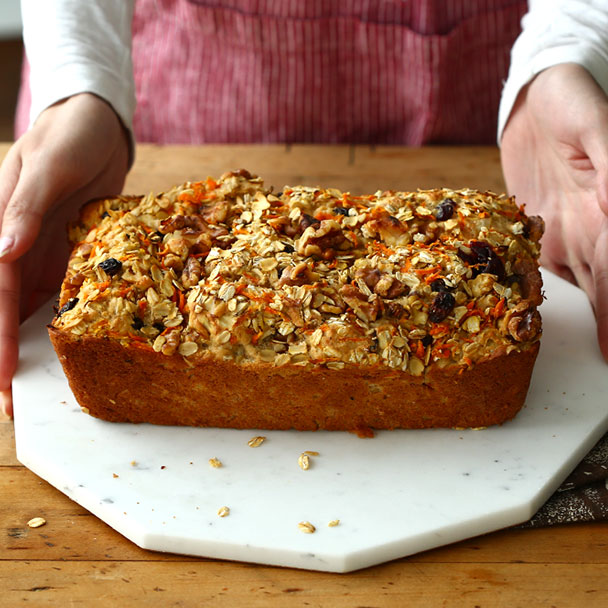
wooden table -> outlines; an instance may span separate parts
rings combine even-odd
[[[484,608],[530,606],[586,607],[608,605],[608,526],[602,523],[529,530],[506,530],[350,574],[328,574],[153,553],[140,549],[18,463],[15,457],[13,426],[10,422],[0,425],[0,606],[8,606],[221,606],[273,607],[284,606],[479,606]],[[382,188],[407,189],[442,186],[468,187],[504,191],[498,153],[495,148],[404,148],[295,146],[210,146],[194,148],[142,146],[124,191],[137,194],[164,189],[185,180],[218,175],[228,169],[245,167],[264,176],[267,184],[282,185],[300,183],[338,187],[358,194]],[[35,516],[45,517],[46,526],[30,529],[26,523]]]

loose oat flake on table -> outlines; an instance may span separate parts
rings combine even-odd
[[[35,517],[28,521],[27,525],[31,528],[37,528],[42,526],[46,524],[46,520],[44,518],[40,517]]]
[[[303,532],[307,534],[311,534],[315,532],[316,530],[315,526],[309,522],[307,521],[303,521],[298,523],[298,528]]]
[[[542,285],[537,262],[543,225],[541,218],[528,217],[512,198],[469,189],[440,189],[409,192],[380,191],[359,197],[330,188],[288,187],[276,193],[244,169],[143,197],[122,196],[88,204],[70,230],[73,251],[62,287],[58,311],[49,332],[76,398],[91,414],[106,420],[265,429],[349,430],[368,435],[373,428],[480,427],[503,422],[516,414],[524,401],[541,334]]]

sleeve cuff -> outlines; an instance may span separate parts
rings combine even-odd
[[[566,63],[576,63],[587,70],[608,96],[608,10],[603,0],[529,0],[529,11],[522,20],[523,31],[516,41],[511,52],[511,64],[508,77],[503,89],[499,110],[497,139],[499,146],[504,129],[520,91],[539,73],[555,65]]]
[[[498,121],[498,131],[497,140],[499,146],[503,132],[516,100],[521,90],[541,72],[555,65],[567,63],[575,63],[580,65],[588,71],[608,96],[608,63],[593,49],[577,49],[570,47],[555,47],[541,51],[526,65],[521,68],[515,73],[510,75],[503,89],[499,110]]]
[[[87,93],[93,94],[109,104],[117,115],[127,133],[129,145],[129,169],[135,160],[135,139],[133,129],[133,119],[135,107],[135,101],[134,86],[130,86],[131,90],[126,96],[125,89],[130,87],[121,82],[113,75],[101,72],[97,67],[93,68],[81,65],[70,65],[63,67],[55,73],[54,80],[58,83],[57,87],[47,87],[32,94],[32,104],[30,108],[30,127],[34,123],[43,111],[58,102],[78,94]]]

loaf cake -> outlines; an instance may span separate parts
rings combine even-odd
[[[513,198],[467,189],[440,189],[411,192],[380,191],[361,197],[333,189],[287,186],[281,193],[265,187],[261,178],[242,170],[224,174],[221,178],[187,183],[159,195],[125,196],[89,202],[69,230],[73,250],[49,334],[73,392],[84,412],[108,421],[259,429],[346,430],[365,435],[376,429],[447,427],[485,427],[512,419],[524,404],[541,334],[542,283],[537,263],[543,220],[527,216]]]

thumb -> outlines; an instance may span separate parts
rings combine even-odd
[[[19,296],[20,274],[19,262],[10,264],[0,264],[0,392],[10,391],[11,380],[17,366],[18,354],[19,310]],[[1,399],[4,401],[4,394]]]
[[[1,164],[0,169],[0,235],[2,234],[3,215],[18,182],[21,169],[21,157],[18,151],[18,145],[13,145],[9,150]],[[6,253],[8,253],[13,243],[13,239],[9,238],[7,234],[3,240],[0,236],[0,258]]]
[[[61,194],[58,180],[53,178],[48,171],[33,171],[26,167],[22,167],[14,189],[4,206],[0,236],[0,262],[13,262],[29,250],[38,236],[45,213]]]

